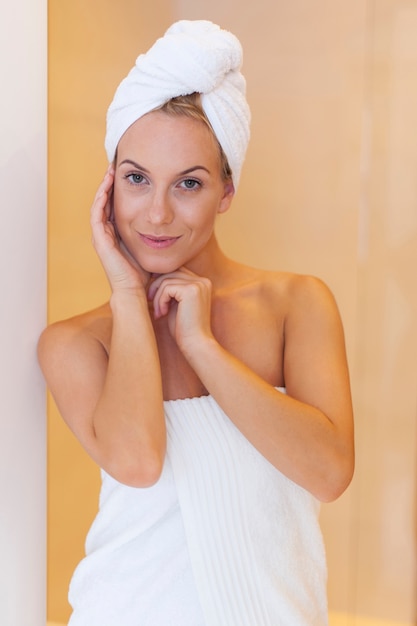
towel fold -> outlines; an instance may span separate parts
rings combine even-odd
[[[202,105],[218,140],[224,151],[231,167],[234,184],[237,188],[249,138],[250,112],[245,96],[246,82],[240,71],[242,63],[242,48],[239,41],[233,34],[206,20],[181,20],[170,27],[162,38],[158,39],[146,54],[141,54],[137,59],[135,65],[119,86],[107,114],[107,127],[105,146],[109,160],[113,161],[119,140],[132,123],[147,113],[161,106],[172,98],[197,92],[201,94]]]

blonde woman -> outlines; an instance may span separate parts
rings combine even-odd
[[[49,386],[64,420],[103,473],[100,509],[87,538],[86,556],[76,569],[70,586],[71,626],[321,626],[327,623],[325,554],[317,518],[319,502],[335,500],[350,483],[354,464],[352,412],[343,332],[336,304],[327,287],[317,278],[256,269],[238,263],[224,255],[215,236],[216,217],[230,208],[240,175],[249,136],[250,113],[245,97],[245,82],[240,70],[243,53],[236,37],[207,21],[182,21],[173,25],[135,65],[118,89],[108,112],[106,146],[110,164],[90,210],[93,242],[111,286],[111,300],[99,308],[46,328],[39,343],[39,359]]]

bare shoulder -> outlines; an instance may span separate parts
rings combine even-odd
[[[320,321],[327,325],[332,321],[339,324],[339,312],[336,301],[332,292],[325,282],[319,278],[311,275],[288,274],[281,285],[281,287],[284,291],[287,307],[286,312],[288,321],[293,320],[298,323],[304,318],[309,325],[320,326]]]
[[[322,279],[309,275],[287,274],[278,273],[269,276],[269,291],[274,301],[274,306],[281,312],[283,323],[284,351],[284,375],[288,392],[294,397],[315,406],[321,407],[326,414],[333,414],[333,410],[322,406],[323,398],[331,399],[335,407],[339,403],[333,400],[335,396],[343,400],[341,406],[349,406],[349,382],[343,326],[338,307],[332,292]]]
[[[315,276],[304,274],[297,274],[289,272],[259,271],[258,282],[263,296],[269,300],[274,310],[279,309],[286,317],[288,316],[312,314],[315,311],[323,313],[326,312],[337,312],[337,307],[335,299],[332,292],[325,282]]]
[[[317,298],[328,297],[332,298],[331,292],[327,285],[320,278],[310,275],[279,271],[267,271],[261,271],[261,281],[275,296],[284,297],[297,300],[307,298]]]
[[[235,268],[233,287],[228,294],[233,298],[238,294],[244,298],[246,297],[255,301],[262,306],[263,315],[270,315],[286,324],[290,319],[298,321],[302,318],[309,318],[311,322],[315,316],[322,318],[328,315],[337,319],[339,314],[335,299],[329,287],[319,277],[288,272],[260,269],[237,264],[233,268]]]
[[[278,271],[258,270],[256,280],[263,296],[268,299],[275,310],[278,309],[288,315],[302,314],[308,311],[312,312],[312,309],[337,311],[337,306],[333,294],[327,285],[319,278],[311,275],[307,275]]]
[[[331,344],[333,350],[339,348],[342,354],[344,350],[344,333],[340,313],[333,293],[323,280],[314,276],[282,272],[266,272],[262,277],[261,282],[268,308],[272,311],[274,316],[281,323],[286,348],[285,353],[287,357],[290,353],[290,347],[294,347],[297,355],[308,346],[310,350],[322,349],[327,345]]]
[[[110,306],[107,303],[95,309],[51,324],[42,332],[38,344],[38,356],[40,364],[45,373],[57,366],[66,363],[80,354],[94,351],[98,354],[107,355],[111,333],[112,322]]]

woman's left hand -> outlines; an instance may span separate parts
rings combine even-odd
[[[212,287],[209,279],[197,275],[183,267],[174,272],[158,276],[151,284],[148,291],[148,297],[153,303],[155,320],[167,315],[170,332],[179,347],[184,354],[191,350],[196,341],[205,337],[209,338],[213,337],[211,329],[211,297]]]

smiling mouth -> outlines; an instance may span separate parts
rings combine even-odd
[[[180,238],[180,237],[157,236],[147,235],[140,233],[140,238],[145,245],[151,248],[156,249],[163,249],[168,248],[175,244]]]

